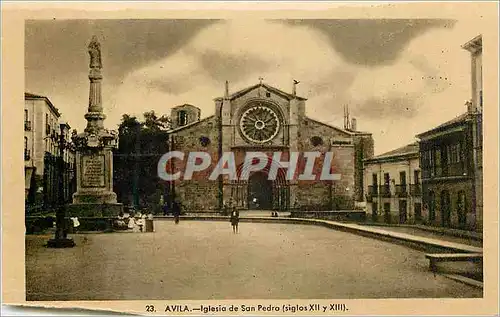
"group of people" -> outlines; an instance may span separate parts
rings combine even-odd
[[[134,232],[144,232],[148,230],[146,230],[147,220],[151,221],[152,224],[153,216],[151,213],[147,214],[143,213],[139,212],[131,214],[128,212],[120,212],[115,222],[115,226],[119,229],[124,229],[124,230],[128,229]],[[152,232],[152,227],[151,230]]]

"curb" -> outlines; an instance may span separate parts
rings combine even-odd
[[[317,219],[293,218],[251,217],[242,217],[239,222],[262,223],[275,223],[294,224],[315,225],[377,239],[393,243],[403,244],[408,247],[421,251],[443,253],[447,252],[470,253],[483,253],[483,248],[456,243],[406,234],[370,228],[361,225]],[[190,221],[194,221],[198,220],[205,221],[228,221],[230,217],[216,216],[209,217],[205,216],[181,216],[181,220]],[[167,216],[155,217],[155,220],[164,220],[173,219],[173,217]]]
[[[473,279],[458,275],[454,274],[439,274],[441,275],[452,280],[471,286],[482,289],[484,289],[484,283]]]

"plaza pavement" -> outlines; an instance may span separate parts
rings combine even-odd
[[[72,300],[213,299],[372,298],[409,298],[482,297],[482,289],[472,287],[430,272],[423,252],[417,251],[404,246],[317,226],[288,224],[256,223],[240,223],[240,234],[233,234],[229,222],[201,221],[181,221],[180,225],[164,220],[155,222],[155,233],[137,233],[79,234],[73,235],[77,246],[71,249],[48,249],[43,246],[50,235],[26,235],[26,286],[27,300]]]

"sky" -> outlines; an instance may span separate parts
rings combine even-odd
[[[414,141],[416,135],[453,118],[466,110],[465,101],[470,99],[470,54],[460,46],[482,32],[478,27],[455,20],[376,20],[363,19],[327,20],[238,20],[30,20],[25,23],[25,91],[47,96],[62,114],[62,119],[81,132],[86,126],[84,115],[87,111],[89,87],[88,74],[89,56],[86,48],[93,34],[101,41],[103,69],[103,105],[106,116],[105,127],[116,130],[123,114],[142,116],[144,112],[154,110],[159,114],[168,114],[173,106],[188,103],[200,108],[204,118],[215,113],[214,98],[223,96],[225,80],[229,81],[230,93],[258,83],[261,76],[265,83],[287,92],[291,92],[293,79],[299,80],[297,94],[308,99],[306,103],[306,116],[343,128],[343,107],[348,104],[351,117],[356,117],[358,130],[372,132],[375,143],[375,154],[380,154]]]

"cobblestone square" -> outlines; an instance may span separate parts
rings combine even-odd
[[[194,300],[227,299],[255,299],[410,298],[482,297],[482,290],[430,273],[424,253],[401,246],[356,235],[316,226],[280,224],[240,223],[240,234],[233,234],[229,223],[202,221],[182,221],[178,226],[169,221],[155,221],[155,233],[73,234],[77,247],[70,249],[48,249],[43,246],[50,236],[26,235],[26,299],[30,301],[43,300],[101,300],[190,299]]]

